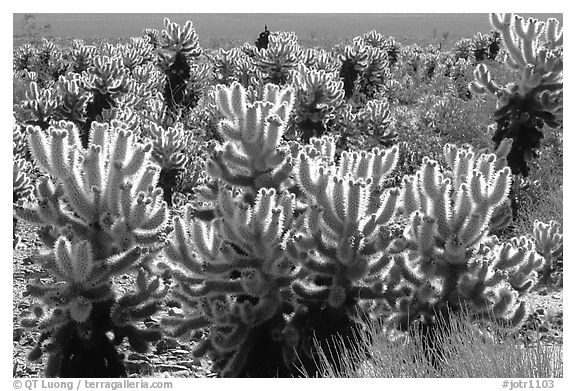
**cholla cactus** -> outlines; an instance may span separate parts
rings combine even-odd
[[[453,50],[456,56],[456,58],[461,59],[465,59],[463,60],[469,59],[472,49],[472,39],[468,38],[463,38],[461,39],[455,43]]]
[[[309,69],[319,71],[323,71],[328,74],[338,74],[341,65],[338,58],[333,55],[332,53],[322,49],[314,48],[309,48],[304,51],[302,55],[303,57],[302,61],[305,66]]]
[[[358,112],[353,112],[352,107],[347,107],[339,119],[340,137],[338,141],[338,146],[343,149],[362,150],[367,148],[382,147],[391,147],[396,141],[397,137],[397,133],[394,128],[392,119],[387,101],[378,99],[368,101]]]
[[[147,39],[149,44],[153,49],[157,49],[160,45],[159,40],[159,35],[160,37],[159,31],[155,29],[145,28],[143,31],[143,36]]]
[[[279,194],[273,189],[260,189],[253,206],[247,205],[229,190],[219,192],[218,208],[222,215],[205,226],[202,222],[192,220],[192,211],[189,207],[184,219],[175,218],[175,240],[166,247],[166,255],[182,269],[174,271],[174,276],[179,283],[174,293],[182,302],[200,309],[189,316],[179,319],[170,319],[164,322],[174,328],[174,335],[180,336],[193,330],[213,325],[208,336],[194,351],[194,355],[201,356],[208,353],[214,361],[216,370],[223,376],[267,376],[279,369],[278,375],[287,376],[285,366],[282,362],[283,335],[286,324],[283,313],[290,313],[290,284],[298,272],[285,250],[285,237],[291,224],[294,206],[294,195],[284,191]],[[263,354],[269,355],[263,362]]]
[[[21,157],[15,156],[13,163],[13,204],[21,205],[30,200],[33,195],[33,187],[28,174],[31,168],[30,163]],[[13,248],[16,248],[20,242],[20,238],[17,234],[17,219],[13,217]]]
[[[375,299],[384,300],[390,293],[382,283],[395,255],[404,249],[391,230],[400,193],[398,188],[385,189],[387,179],[398,161],[398,147],[386,150],[374,149],[370,152],[342,152],[339,163],[334,162],[336,145],[333,139],[325,136],[321,139],[313,139],[312,144],[299,154],[295,172],[298,185],[306,196],[306,202],[309,206],[306,210],[304,223],[294,236],[293,241],[298,252],[292,255],[308,274],[292,284],[294,292],[300,297],[306,310],[296,312],[290,324],[299,331],[300,339],[298,346],[299,359],[308,370],[314,368],[315,353],[310,341],[315,338],[325,349],[336,335],[351,339],[347,344],[351,343],[353,331],[358,325],[359,315],[371,305]]]
[[[397,133],[392,127],[392,118],[390,112],[388,103],[384,100],[372,100],[367,102],[365,106],[358,113],[358,119],[357,128],[360,134],[364,135],[366,142],[366,146],[370,148],[375,147],[391,147],[396,141],[397,137]]]
[[[397,42],[395,41],[394,37],[388,37],[384,43],[384,45],[383,50],[386,52],[388,60],[389,65],[392,66],[396,64],[397,63],[399,54],[401,49],[401,45]]]
[[[27,43],[14,48],[13,64],[14,72],[16,73],[20,73],[25,70],[32,71],[32,66],[33,58],[37,55],[37,51],[35,47],[28,43]]]
[[[214,64],[214,69],[215,79],[218,84],[230,85],[234,81],[238,81],[236,76],[237,72],[237,63],[244,54],[240,48],[234,48],[227,51],[221,48],[220,47],[217,57],[213,60]]]
[[[425,157],[421,168],[415,176],[405,178],[402,193],[402,210],[408,219],[405,236],[409,250],[404,257],[397,259],[396,267],[412,288],[412,295],[399,301],[396,320],[402,322],[423,317],[426,324],[434,324],[436,316],[444,316],[451,311],[461,311],[463,307],[475,316],[490,317],[517,327],[525,317],[525,305],[516,299],[519,293],[523,293],[533,284],[533,272],[538,265],[538,256],[533,249],[525,243],[511,243],[518,248],[518,256],[511,253],[509,247],[495,249],[487,237],[494,211],[505,202],[511,184],[511,173],[494,154],[477,154],[469,149],[459,149],[449,143],[444,150],[450,171],[445,174],[440,173],[439,164]]]
[[[70,52],[71,62],[72,71],[78,74],[88,70],[91,65],[92,67],[96,52],[96,47],[91,45],[86,45],[81,41],[74,39],[72,49]]]
[[[58,79],[59,76],[65,74],[66,70],[66,66],[61,49],[45,38],[42,38],[42,43],[38,48],[35,56],[31,58],[31,69],[38,74],[38,81],[43,88],[48,88],[52,86],[54,81]]]
[[[94,59],[94,63],[84,75],[84,89],[92,94],[86,106],[86,119],[81,136],[82,145],[86,148],[88,146],[91,123],[98,120],[102,114],[103,110],[112,108],[117,106],[117,100],[121,96],[129,91],[129,87],[126,69],[123,68],[121,59],[117,57],[112,58],[107,56],[103,56],[97,55]]]
[[[259,73],[259,78],[264,83],[271,83],[282,86],[287,84],[291,79],[293,73],[301,60],[301,54],[302,50],[297,42],[297,36],[293,33],[277,33],[269,36],[269,43],[266,49],[259,49],[256,54],[255,63]]]
[[[23,324],[28,327],[38,327],[42,334],[29,358],[38,359],[44,350],[49,354],[45,376],[88,377],[126,376],[125,370],[113,343],[119,344],[126,336],[133,349],[141,352],[146,350],[148,343],[161,337],[158,330],[140,330],[132,323],[157,312],[156,299],[162,295],[158,278],[151,281],[143,271],[138,275],[138,292],[118,298],[113,288],[112,277],[132,272],[143,260],[142,255],[152,256],[160,247],[168,213],[160,189],[155,188],[158,168],[150,164],[150,145],[134,144],[130,132],[110,128],[107,124],[92,123],[89,148],[83,148],[80,142],[78,129],[71,123],[61,121],[58,126],[49,128],[47,134],[36,127],[28,126],[28,141],[35,162],[47,175],[36,184],[37,202],[14,206],[15,217],[41,227],[39,235],[49,250],[33,258],[55,278],[53,284],[38,280],[29,286],[28,294],[41,300],[43,305],[34,311],[37,318],[24,319]],[[114,334],[114,342],[105,334],[110,331]],[[51,343],[43,344],[49,338]]]
[[[58,102],[57,98],[51,89],[39,89],[38,84],[34,81],[30,83],[30,89],[25,93],[26,99],[23,103],[24,107],[29,109],[34,119],[28,122],[30,123],[28,124],[40,126],[43,130],[47,129],[54,114],[58,107]]]
[[[489,49],[491,43],[491,39],[490,35],[478,32],[474,36],[471,43],[471,52],[476,62],[481,62],[488,58],[490,50]]]
[[[350,301],[379,296],[382,285],[371,285],[390,260],[390,243],[385,227],[391,220],[396,209],[396,202],[400,194],[398,189],[383,190],[386,178],[395,167],[398,157],[397,147],[386,150],[375,149],[370,152],[343,152],[338,165],[334,163],[335,142],[333,138],[312,139],[314,146],[299,154],[296,170],[297,183],[308,198],[308,204],[313,205],[307,211],[305,228],[295,237],[296,249],[310,255],[303,261],[303,266],[314,274],[327,277],[330,282],[321,287],[295,282],[293,286],[296,292],[306,300],[322,300],[334,308],[350,305]]]
[[[487,67],[481,63],[476,69],[474,74],[476,81],[470,84],[470,89],[473,93],[482,95],[493,92],[498,98],[497,109],[494,114],[496,125],[493,140],[497,147],[504,138],[512,138],[514,142],[512,150],[508,157],[508,161],[513,173],[527,176],[529,172],[528,163],[535,158],[543,136],[542,129],[545,124],[551,127],[557,127],[562,116],[563,100],[563,35],[556,19],[550,19],[545,23],[532,18],[526,21],[520,16],[509,14],[499,15],[491,14],[490,20],[494,28],[501,33],[507,51],[506,63],[511,69],[520,71],[520,80],[502,87],[493,81]]]
[[[544,285],[549,282],[552,274],[557,268],[558,261],[563,258],[563,236],[561,232],[561,228],[559,223],[553,220],[546,223],[536,220],[534,222],[533,235],[535,240],[536,250],[544,259],[544,263],[542,273],[541,281]]]
[[[310,70],[303,65],[300,65],[297,79],[296,102],[296,116],[295,120],[302,133],[302,141],[306,143],[313,137],[321,137],[326,131],[326,126],[328,121],[334,118],[334,112],[340,108],[344,103],[344,98],[343,81],[336,80],[336,76],[322,70],[318,71]]]
[[[348,101],[352,100],[357,104],[361,104],[376,97],[380,91],[381,93],[385,88],[386,84],[391,77],[388,66],[388,56],[385,50],[380,48],[369,45],[363,37],[356,37],[351,45],[344,48],[344,52],[341,56],[342,67],[340,72],[340,76],[344,83],[345,97]]]
[[[292,88],[280,88],[270,84],[265,86],[263,93],[263,100],[252,103],[247,103],[247,91],[238,83],[233,83],[231,87],[217,86],[216,95],[216,103],[225,119],[220,122],[219,129],[222,136],[227,142],[217,151],[213,155],[206,165],[207,172],[212,176],[220,179],[229,185],[241,187],[248,196],[255,197],[260,188],[273,188],[280,191],[287,187],[286,183],[291,170],[291,161],[286,150],[279,148],[281,139],[294,103],[294,93]]]
[[[345,47],[343,52],[340,56],[340,60],[342,64],[340,72],[340,77],[342,78],[344,85],[345,97],[347,100],[351,98],[355,92],[357,81],[359,77],[368,65],[370,60],[370,56],[369,47],[365,46],[359,39],[355,39],[352,44]]]
[[[361,38],[367,46],[368,45],[374,47],[374,48],[383,49],[388,45],[387,39],[381,34],[376,31],[377,30],[373,30],[371,31],[366,33],[361,36]]]
[[[168,206],[171,206],[173,201],[173,193],[178,181],[178,177],[183,171],[188,159],[186,152],[186,148],[189,142],[188,138],[181,123],[172,127],[165,128],[150,121],[147,125],[146,136],[152,141],[152,156],[157,163],[161,168],[158,181],[158,186],[163,189],[164,199]]]
[[[171,114],[175,114],[183,107],[187,107],[192,106],[195,102],[190,101],[190,92],[187,86],[188,81],[191,75],[191,64],[192,60],[197,58],[201,55],[202,51],[198,42],[198,37],[191,21],[187,21],[183,28],[179,25],[166,18],[164,20],[165,30],[162,31],[162,38],[160,42],[161,48],[159,52],[160,60],[160,66],[163,70],[166,78],[163,94],[168,110]]]
[[[184,219],[176,218],[173,239],[166,248],[166,255],[177,266],[174,275],[179,284],[173,293],[188,307],[200,309],[182,319],[166,320],[167,324],[174,327],[174,335],[183,335],[195,329],[211,326],[210,333],[194,353],[199,356],[208,352],[214,360],[215,368],[224,376],[269,376],[279,370],[282,377],[290,373],[283,359],[283,351],[288,346],[283,335],[287,322],[284,316],[291,313],[291,283],[298,269],[285,250],[287,245],[286,239],[292,226],[295,197],[286,190],[292,167],[290,153],[280,148],[281,137],[293,104],[293,92],[291,88],[282,89],[273,85],[266,85],[262,101],[247,103],[247,91],[238,83],[234,82],[231,87],[218,86],[216,92],[217,105],[224,117],[220,124],[220,130],[226,144],[208,160],[206,171],[214,178],[240,189],[233,191],[221,186],[211,199],[214,206],[213,218],[206,222],[194,219],[199,213],[188,205]],[[262,365],[263,354],[269,356]]]
[[[85,112],[87,103],[90,97],[88,92],[83,87],[83,81],[79,76],[72,73],[65,76],[60,76],[56,86],[60,103],[57,111],[59,119],[70,121],[80,125],[85,119]]]

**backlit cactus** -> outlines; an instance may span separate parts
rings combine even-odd
[[[563,236],[560,225],[559,223],[553,220],[546,223],[536,220],[534,223],[533,233],[536,251],[543,257],[544,261],[542,272],[541,282],[545,284],[549,283],[553,272],[557,269],[559,261],[563,259]]]
[[[413,288],[413,297],[402,299],[399,304],[401,309],[396,317],[405,321],[423,316],[427,323],[434,322],[435,316],[444,315],[449,311],[461,311],[463,306],[474,315],[483,316],[491,314],[498,320],[509,322],[517,327],[524,318],[524,305],[515,299],[521,288],[531,277],[529,272],[518,279],[513,287],[503,271],[534,259],[537,255],[533,249],[523,245],[522,255],[529,257],[507,262],[499,259],[495,254],[484,251],[489,241],[487,237],[495,210],[505,202],[510,188],[511,178],[510,168],[502,166],[495,154],[477,154],[469,149],[459,149],[452,145],[446,145],[445,154],[450,169],[446,174],[441,173],[438,163],[425,158],[421,168],[416,176],[405,178],[401,197],[403,214],[408,218],[405,234],[409,251],[397,263],[400,272]],[[531,272],[537,265],[530,263]]]
[[[507,51],[506,63],[510,68],[519,72],[520,80],[502,87],[493,81],[487,67],[481,63],[474,72],[475,81],[469,85],[473,93],[481,95],[491,93],[498,97],[497,109],[494,114],[496,122],[493,140],[497,147],[505,137],[514,140],[512,150],[508,157],[508,161],[513,173],[528,176],[530,163],[537,155],[537,151],[544,136],[542,132],[544,125],[554,128],[560,126],[563,106],[563,34],[557,19],[550,19],[545,23],[532,18],[527,21],[520,16],[509,14],[491,14],[490,20],[494,28],[501,33]]]
[[[295,120],[297,125],[302,133],[301,140],[306,143],[313,137],[321,137],[326,131],[326,126],[329,120],[334,119],[334,112],[340,108],[344,103],[344,97],[343,82],[336,79],[335,75],[328,73],[323,70],[317,71],[309,69],[303,65],[300,65],[297,79],[296,102],[296,116]]]
[[[181,336],[193,330],[210,326],[210,334],[193,353],[200,357],[208,352],[221,376],[267,376],[271,373],[286,377],[291,373],[283,359],[283,352],[287,345],[282,335],[287,324],[284,316],[292,312],[290,284],[297,273],[294,263],[286,251],[286,238],[291,228],[296,197],[285,189],[291,172],[290,153],[278,147],[294,100],[292,89],[266,85],[263,99],[248,104],[246,90],[236,81],[231,87],[218,86],[216,93],[217,106],[225,118],[220,123],[220,130],[225,143],[207,162],[207,171],[212,177],[241,190],[231,190],[223,186],[214,193],[212,218],[205,222],[196,218],[199,212],[188,205],[184,219],[176,218],[174,236],[164,251],[174,265],[174,277],[179,283],[173,294],[187,307],[200,309],[181,319],[174,318],[165,321],[175,335]],[[262,363],[263,354],[269,357]]]
[[[34,202],[14,206],[15,217],[41,227],[38,234],[49,250],[36,255],[32,258],[56,278],[54,282],[37,281],[28,286],[28,294],[42,301],[43,312],[35,319],[23,319],[24,326],[38,327],[43,333],[30,357],[38,358],[43,351],[49,353],[45,376],[84,377],[115,377],[127,375],[114,346],[127,337],[134,350],[145,351],[149,342],[156,340],[162,335],[158,330],[150,331],[137,329],[132,322],[155,313],[157,309],[156,299],[162,295],[159,279],[151,279],[143,272],[139,272],[137,293],[118,298],[113,286],[112,277],[134,271],[143,259],[142,255],[150,256],[160,249],[168,212],[160,190],[155,187],[159,169],[150,162],[150,145],[133,144],[131,132],[109,128],[108,124],[92,123],[89,148],[83,148],[80,142],[78,129],[71,123],[62,121],[45,133],[37,127],[28,127],[28,141],[35,163],[48,175],[40,179],[36,187],[37,198]],[[114,342],[105,334],[109,331],[114,332]],[[43,344],[49,338],[51,343]]]
[[[189,142],[182,124],[177,125],[173,127],[164,128],[152,122],[148,122],[146,134],[152,142],[152,157],[161,168],[158,180],[158,186],[163,189],[164,199],[168,206],[171,206],[173,202],[174,191],[178,181],[178,176],[183,174],[184,168],[188,160],[186,153],[186,149]]]
[[[28,122],[30,124],[39,126],[43,129],[47,129],[54,114],[58,106],[58,100],[54,93],[48,89],[43,90],[39,88],[37,83],[33,81],[30,83],[30,87],[28,91],[26,91],[26,100],[23,106],[29,109],[34,119]]]
[[[216,102],[224,120],[220,122],[219,130],[225,140],[229,140],[217,151],[213,155],[206,165],[207,172],[212,176],[220,179],[230,185],[243,188],[246,193],[254,198],[259,188],[276,188],[279,192],[285,188],[291,169],[291,164],[288,158],[288,152],[283,149],[278,148],[294,103],[294,93],[292,88],[280,88],[273,85],[265,85],[263,100],[248,104],[246,90],[238,83],[233,83],[231,87],[218,86],[216,93]]]
[[[160,49],[158,53],[159,57],[160,65],[165,75],[165,83],[163,93],[164,101],[169,112],[173,115],[183,108],[193,106],[196,99],[193,95],[195,91],[190,91],[187,84],[192,74],[192,61],[201,55],[202,50],[198,42],[198,37],[191,21],[187,21],[183,27],[165,18],[164,20],[165,30],[162,31],[162,36],[160,40]]]
[[[279,194],[273,189],[260,189],[252,207],[227,190],[220,192],[216,207],[220,212],[219,217],[208,224],[192,220],[192,210],[188,208],[185,218],[175,220],[175,240],[166,247],[166,255],[184,271],[174,270],[174,277],[179,282],[174,291],[175,297],[200,309],[187,317],[167,319],[165,323],[172,328],[174,335],[179,336],[199,328],[211,326],[209,335],[194,351],[194,356],[210,355],[221,376],[241,376],[262,377],[279,370],[277,375],[284,376],[288,374],[282,362],[283,339],[282,334],[286,325],[283,313],[290,314],[290,284],[298,272],[285,250],[285,237],[291,223],[295,197],[286,191]],[[270,353],[266,360],[262,361],[262,354]],[[273,332],[277,333],[277,341],[273,336]]]
[[[288,84],[301,59],[301,54],[302,50],[298,44],[296,35],[293,33],[278,33],[270,35],[268,46],[264,49],[260,49],[256,52],[255,63],[258,69],[259,77],[263,83],[270,83],[282,86]]]
[[[90,131],[92,122],[97,121],[102,114],[103,110],[112,108],[117,106],[117,101],[119,97],[128,92],[129,88],[126,71],[123,67],[120,57],[111,57],[97,55],[94,59],[93,65],[89,67],[89,72],[84,74],[84,88],[92,94],[86,106],[86,120],[82,127],[81,141],[85,149],[88,145]]]

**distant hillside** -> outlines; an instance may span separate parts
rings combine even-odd
[[[39,14],[33,14],[38,27],[50,24],[52,34],[59,37],[70,37],[86,39],[95,38],[117,38],[141,35],[144,28],[162,29],[164,16],[182,24],[187,20],[192,20],[203,46],[219,45],[223,42],[253,42],[266,24],[271,31],[295,31],[302,40],[317,40],[342,41],[374,29],[387,36],[392,35],[398,38],[406,38],[413,40],[420,38],[441,40],[443,32],[449,31],[451,38],[468,37],[479,31],[485,33],[491,31],[487,14],[293,14],[56,14]],[[13,14],[14,38],[22,34],[21,22],[24,14]],[[562,14],[523,14],[523,16],[534,16],[542,20],[552,16],[557,18],[562,22]]]

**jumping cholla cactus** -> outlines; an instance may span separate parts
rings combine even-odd
[[[28,174],[30,172],[31,166],[29,162],[20,156],[14,156],[13,167],[13,204],[21,205],[30,200],[33,195],[33,187]],[[16,248],[20,242],[20,237],[17,233],[17,219],[13,217],[13,248]]]
[[[450,170],[441,174],[438,162],[425,158],[416,176],[405,177],[401,199],[403,215],[409,219],[404,233],[408,249],[396,262],[397,269],[407,282],[413,294],[399,300],[395,321],[403,323],[423,317],[424,324],[434,328],[437,316],[445,316],[450,312],[467,311],[474,316],[495,320],[515,327],[521,324],[526,314],[525,303],[518,300],[518,295],[526,292],[536,280],[535,270],[542,264],[533,246],[523,241],[498,246],[487,236],[494,213],[507,199],[512,177],[509,167],[504,167],[495,154],[477,154],[470,149],[460,149],[448,143],[443,150]],[[503,144],[510,148],[511,140]]]
[[[328,74],[338,74],[341,65],[338,59],[334,55],[334,54],[325,50],[316,48],[307,48],[303,53],[303,58],[302,62],[308,69],[319,71],[323,71]]]
[[[216,97],[217,105],[224,117],[219,128],[224,139],[231,140],[214,153],[211,159],[207,162],[206,170],[213,177],[221,179],[225,183],[233,186],[242,188],[246,196],[253,200],[260,188],[273,188],[280,192],[286,188],[289,175],[291,171],[291,162],[288,158],[289,151],[277,147],[294,104],[294,93],[292,88],[281,89],[273,85],[266,85],[263,94],[263,100],[252,103],[247,103],[247,91],[238,83],[233,83],[229,89],[222,86],[217,86]]]
[[[49,250],[35,255],[33,259],[51,274],[54,282],[46,282],[39,279],[28,286],[27,294],[39,300],[41,304],[33,307],[34,317],[22,319],[23,326],[37,328],[41,333],[38,343],[28,357],[32,360],[39,359],[43,352],[47,352],[46,376],[79,377],[111,377],[126,376],[124,365],[114,346],[126,337],[132,348],[140,353],[146,351],[149,342],[158,340],[161,335],[160,330],[144,330],[136,327],[135,322],[153,315],[159,307],[157,299],[166,293],[161,287],[158,277],[150,280],[142,268],[138,273],[136,291],[117,298],[112,277],[136,271],[141,263],[160,249],[168,213],[166,205],[162,200],[162,191],[154,187],[160,170],[150,162],[151,145],[135,144],[130,132],[111,128],[108,124],[92,123],[89,147],[84,149],[80,143],[78,129],[71,123],[62,121],[45,133],[37,127],[28,126],[28,142],[36,165],[48,175],[40,179],[36,187],[37,198],[35,202],[14,206],[15,217],[41,227],[38,234]],[[108,337],[107,332],[113,332],[113,340]]]
[[[166,77],[163,94],[168,111],[174,114],[183,107],[188,107],[192,106],[196,103],[197,99],[194,91],[190,91],[187,84],[192,74],[192,61],[201,55],[202,50],[198,42],[198,37],[191,21],[187,21],[184,28],[166,18],[164,20],[165,30],[162,31],[162,37],[160,41],[160,49],[158,53],[160,58],[160,66],[163,70]]]
[[[29,124],[39,126],[43,129],[47,129],[54,114],[58,107],[58,100],[52,90],[48,89],[39,89],[37,82],[31,82],[30,85],[29,90],[25,92],[26,99],[23,103],[24,107],[29,109],[34,119],[28,122]]]
[[[259,49],[256,53],[255,63],[257,67],[260,80],[264,83],[271,83],[282,86],[288,84],[291,80],[291,78],[301,60],[302,50],[297,41],[297,36],[293,33],[276,33],[269,36],[269,43],[266,49]]]
[[[361,313],[376,299],[382,299],[385,295],[383,278],[394,258],[403,248],[390,232],[400,192],[397,188],[386,189],[386,180],[395,167],[398,160],[398,147],[393,147],[387,150],[375,148],[370,152],[342,152],[339,162],[335,162],[336,145],[333,138],[325,136],[321,139],[313,139],[312,144],[299,154],[295,170],[297,183],[306,196],[305,222],[292,239],[298,252],[292,255],[307,272],[307,276],[292,283],[293,290],[303,301],[306,310],[297,312],[291,322],[302,341],[299,345],[299,359],[308,370],[313,369],[316,358],[310,341],[316,337],[322,346],[328,347],[336,334],[351,339]]]
[[[91,45],[86,45],[80,40],[74,40],[72,46],[72,50],[70,51],[71,63],[71,67],[73,72],[78,74],[82,74],[82,72],[87,71],[89,67],[93,65],[94,58],[96,54],[96,47]]]
[[[152,143],[152,156],[161,169],[158,180],[158,186],[163,189],[164,199],[168,206],[172,206],[173,198],[173,193],[178,180],[178,176],[182,173],[188,159],[186,152],[186,148],[188,144],[188,138],[181,123],[173,127],[168,127],[167,129],[152,122],[148,122],[146,134]]]
[[[343,82],[336,79],[337,75],[327,73],[323,70],[316,71],[311,70],[300,64],[297,81],[295,120],[297,125],[302,133],[301,139],[305,144],[313,137],[321,137],[326,131],[326,126],[329,121],[334,118],[334,112],[340,108],[344,103],[344,97]]]
[[[387,101],[382,99],[369,100],[368,102],[356,112],[349,106],[342,110],[338,118],[337,127],[340,137],[337,144],[339,149],[363,150],[367,148],[382,147],[391,147],[396,141],[397,137],[397,133],[394,129],[392,118]]]
[[[80,76],[72,73],[65,76],[60,76],[56,85],[58,97],[60,103],[57,111],[59,119],[61,119],[80,124],[85,120],[85,112],[87,103],[90,97],[88,92],[83,87],[83,82]]]
[[[563,258],[563,236],[561,232],[561,228],[559,223],[553,220],[546,223],[536,220],[534,223],[533,234],[536,246],[536,250],[544,259],[544,266],[542,272],[541,283],[545,284],[549,282],[552,274],[557,268],[558,261]]]
[[[164,322],[173,329],[174,335],[182,336],[193,330],[210,326],[210,334],[193,353],[198,357],[208,353],[222,376],[268,376],[280,369],[280,376],[288,375],[282,360],[286,337],[282,336],[287,322],[283,315],[292,313],[290,284],[298,271],[284,249],[295,206],[295,197],[285,189],[291,167],[289,151],[283,151],[279,146],[293,102],[293,92],[291,88],[280,89],[273,85],[267,85],[264,92],[264,100],[248,104],[246,90],[238,83],[233,83],[231,87],[217,86],[217,104],[225,118],[220,124],[220,131],[227,143],[207,162],[207,171],[212,177],[243,190],[220,189],[214,200],[214,218],[206,223],[193,218],[196,213],[189,205],[184,219],[176,217],[174,235],[164,252],[176,266],[174,276],[178,284],[173,293],[193,312],[183,318],[171,318]]]
[[[506,49],[506,63],[509,68],[520,71],[520,80],[502,87],[493,81],[487,67],[481,63],[474,72],[475,81],[469,85],[472,92],[481,95],[492,93],[498,97],[497,109],[494,114],[496,124],[493,139],[496,147],[506,138],[512,138],[514,142],[508,161],[513,173],[528,176],[529,170],[528,163],[535,158],[543,136],[542,130],[545,124],[553,128],[560,126],[563,110],[563,34],[557,19],[549,19],[545,23],[532,18],[526,21],[520,16],[509,14],[491,14],[490,20],[494,28],[501,33]]]
[[[384,91],[387,83],[391,77],[389,67],[388,56],[385,49],[371,46],[363,37],[356,37],[351,45],[345,47],[344,52],[340,57],[342,64],[340,75],[344,83],[345,97],[347,101],[353,101],[355,104],[360,105],[376,97],[378,93]]]
[[[457,58],[466,60],[470,57],[472,49],[472,39],[468,38],[463,38],[461,39],[455,43],[453,50]]]
[[[91,123],[98,120],[104,110],[116,107],[118,98],[129,91],[129,88],[126,69],[123,68],[121,59],[118,57],[110,57],[97,55],[94,59],[93,65],[89,68],[89,72],[84,73],[84,84],[83,86],[86,91],[91,92],[91,96],[86,106],[86,120],[82,127],[81,141],[84,148],[88,146]]]

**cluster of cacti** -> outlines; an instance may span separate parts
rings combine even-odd
[[[475,70],[475,81],[469,85],[472,92],[481,95],[489,93],[497,95],[498,100],[497,109],[493,115],[496,122],[493,137],[496,148],[506,137],[514,140],[512,150],[507,159],[513,173],[528,176],[530,162],[535,158],[542,139],[544,126],[557,127],[562,114],[563,104],[563,34],[556,19],[549,19],[545,23],[532,18],[526,21],[518,15],[506,14],[502,15],[492,14],[490,20],[494,28],[501,33],[506,50],[506,64],[512,69],[518,71],[520,79],[514,83],[510,83],[504,86],[498,84],[493,80],[487,67],[481,63]]]
[[[67,69],[66,62],[61,51],[50,41],[43,37],[41,44],[37,48],[30,45],[24,45],[16,50],[13,62],[15,71],[20,72],[25,71],[33,73],[37,75],[38,81],[43,88],[51,86],[58,77],[64,74]]]
[[[519,150],[525,152],[544,121],[553,126],[562,113],[562,39],[555,22],[549,20],[544,33],[539,23],[492,16],[492,21],[508,49],[508,64],[523,71],[520,82],[503,87],[495,85],[483,64],[476,69],[475,93],[494,93],[498,97],[496,151],[490,154],[482,137],[468,136],[487,125],[473,117],[486,102],[467,95],[472,63],[496,54],[497,34],[458,42],[453,52],[442,52],[437,46],[401,45],[373,30],[334,50],[301,47],[295,33],[264,31],[256,43],[226,50],[202,49],[191,21],[182,26],[165,19],[163,32],[147,29],[142,36],[119,44],[73,42],[68,52],[46,42],[39,48],[24,46],[15,50],[14,70],[27,91],[14,127],[14,243],[17,219],[39,226],[38,236],[46,248],[32,257],[52,278],[32,281],[26,294],[35,301],[21,324],[41,332],[29,359],[36,360],[47,352],[46,376],[101,377],[128,375],[117,346],[126,340],[134,351],[143,352],[165,332],[184,341],[204,335],[191,351],[195,357],[208,356],[219,376],[255,377],[292,376],[315,371],[319,346],[326,350],[339,335],[350,348],[364,315],[403,331],[418,323],[428,339],[453,312],[465,312],[475,319],[517,328],[527,313],[522,297],[541,278],[546,283],[563,258],[560,224],[535,222],[533,231],[525,236],[498,238],[512,220],[510,193]],[[140,329],[139,322],[158,315],[164,297],[181,305],[182,310],[162,319],[160,328]],[[130,273],[136,277],[135,291],[120,295],[115,278]],[[70,73],[56,77],[35,66],[37,54],[55,72],[61,64]],[[429,339],[428,358],[434,366],[443,351]],[[476,147],[450,144],[466,140]],[[545,36],[544,47],[535,46]]]
[[[149,343],[160,339],[161,331],[138,329],[134,323],[153,314],[159,309],[157,299],[167,292],[160,287],[160,278],[149,276],[142,269],[138,274],[136,291],[118,298],[111,279],[116,275],[131,273],[137,270],[146,257],[151,257],[157,250],[167,223],[168,211],[160,189],[155,188],[159,169],[150,162],[151,145],[134,144],[132,133],[95,122],[91,126],[89,145],[86,149],[81,145],[79,131],[74,124],[62,121],[45,132],[38,127],[28,126],[28,142],[35,163],[46,175],[39,179],[36,186],[36,201],[13,206],[16,218],[41,227],[37,233],[49,250],[35,254],[32,258],[54,277],[53,283],[38,280],[28,286],[28,295],[41,301],[33,310],[34,316],[23,320],[23,326],[37,328],[42,332],[37,345],[30,354],[32,361],[47,353],[46,376],[66,376],[114,377],[126,375],[123,363],[114,346],[127,338],[132,348],[140,352],[146,351]],[[113,333],[114,341],[107,336],[108,331]]]

